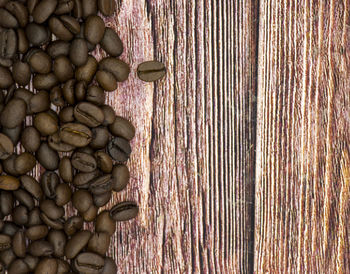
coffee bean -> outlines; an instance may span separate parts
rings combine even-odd
[[[80,31],[80,25],[78,21],[74,17],[67,15],[64,15],[60,16],[60,19],[63,24],[70,32],[74,34],[78,34]]]
[[[43,50],[32,48],[27,54],[25,58],[28,63],[33,71],[37,73],[46,74],[50,72],[51,70],[51,65],[52,61],[50,56],[45,52]]]
[[[49,44],[46,50],[47,53],[53,58],[57,58],[57,57],[62,55],[64,56],[68,56],[70,48],[70,43],[66,41],[59,40],[55,40]]]
[[[102,256],[105,256],[105,254],[107,251],[109,247],[110,242],[110,238],[109,234],[105,232],[100,232],[102,233],[94,233],[89,240],[87,249],[88,251],[96,253]]]
[[[44,90],[50,90],[59,83],[58,79],[54,73],[49,73],[47,74],[36,74],[33,79],[33,85],[35,89],[39,90],[43,89]]]
[[[107,27],[104,34],[103,38],[100,43],[102,48],[111,56],[113,56],[117,57],[121,55],[123,51],[123,44],[117,33],[111,28]],[[115,2],[112,0],[99,0],[99,2]]]
[[[17,28],[19,25],[17,20],[15,16],[10,13],[10,12],[3,8],[0,8],[0,26],[6,28]]]
[[[50,242],[43,240],[35,240],[37,241],[33,241],[29,246],[28,250],[31,255],[39,257],[44,256],[51,256],[49,255],[53,254],[53,246]]]
[[[58,37],[58,39],[60,39],[64,41],[69,41],[73,39],[74,37],[74,36],[58,17],[51,17],[49,20],[49,28],[54,35]]]
[[[88,59],[88,50],[86,41],[83,39],[79,38],[73,40],[70,46],[70,50],[69,54],[71,62],[76,66],[81,66],[85,65]]]
[[[64,228],[65,233],[69,236],[71,236],[73,235],[83,227],[83,220],[81,216],[73,216],[69,218],[68,219],[65,223]]]
[[[17,98],[21,99],[25,101],[27,107],[26,108],[26,114],[31,116],[32,112],[30,108],[30,101],[33,97],[34,95],[35,94],[27,89],[23,88],[18,88],[14,91],[13,98]]]
[[[54,119],[48,114],[49,113],[43,112],[36,115],[33,122],[34,126],[40,133],[43,136],[51,135],[58,131],[58,125],[55,119]]]
[[[59,0],[56,8],[54,13],[57,15],[67,14],[71,12],[72,11],[74,6],[74,2],[71,0]]]
[[[3,234],[0,234],[0,251],[7,250],[5,249],[11,248],[12,244],[11,246],[11,237],[7,235]]]
[[[71,183],[73,180],[73,170],[72,165],[70,159],[66,156],[62,157],[59,164],[59,174],[63,181],[67,183]]]
[[[63,218],[55,219],[50,219],[45,213],[41,213],[40,216],[41,220],[47,225],[51,227],[53,229],[59,230],[63,229],[64,224],[64,220]]]
[[[111,157],[116,161],[119,162],[124,162],[128,160],[130,156],[131,152],[131,148],[129,142],[125,139],[118,137],[113,138],[108,144],[108,152]]]
[[[26,7],[21,3],[17,1],[8,1],[5,7],[11,14],[15,16],[20,27],[24,27],[27,25],[28,21],[28,12]]]
[[[30,70],[30,66],[26,62],[16,61],[13,65],[12,71],[12,75],[15,82],[21,86],[26,86],[30,81],[31,74]]]
[[[3,191],[1,191],[0,194],[0,205],[1,213],[5,216],[10,215],[13,209],[14,201],[13,196],[11,192]]]
[[[110,57],[106,57],[99,62],[99,69],[103,71],[106,71],[112,73],[115,78],[116,81],[121,82],[125,81],[128,77],[130,70],[129,66],[124,62],[116,58]]]
[[[77,153],[73,153],[71,160],[73,167],[82,172],[91,172],[97,169],[97,163],[94,157],[88,154],[84,153],[76,152]]]
[[[36,161],[35,157],[31,154],[27,152],[23,152],[16,157],[15,162],[15,169],[19,175],[22,175],[27,173],[32,170],[35,166],[36,165]]]
[[[118,192],[119,191],[123,190],[127,185],[129,181],[130,177],[129,171],[126,165],[120,164],[122,165],[117,165],[113,167],[112,176],[112,186],[113,190]]]
[[[40,145],[40,135],[39,131],[35,128],[31,126],[30,126],[28,127],[27,127],[22,131],[21,142],[26,151],[30,152],[34,152],[37,151]],[[1,137],[0,139],[1,141]]]
[[[62,184],[64,183],[60,184],[56,187],[56,197],[55,201],[58,206],[62,206],[66,204],[70,201],[72,193],[72,191],[69,185],[67,184]]]
[[[67,258],[68,259],[72,259],[76,257],[79,253],[87,245],[89,240],[91,236],[91,232],[86,230],[82,231],[80,231],[73,235],[70,240],[69,239],[65,247],[65,255]]]
[[[65,233],[61,230],[50,230],[50,231],[47,238],[49,242],[53,245],[53,251],[54,249],[53,255],[57,257],[63,257],[64,255],[64,251],[67,240]]]
[[[41,144],[36,154],[37,158],[37,159],[42,166],[48,170],[56,170],[58,167],[59,161],[59,157],[57,151],[54,150],[49,147],[47,143],[46,144],[45,142]]]
[[[4,134],[9,137],[14,145],[14,146],[17,145],[18,142],[21,134],[22,128],[22,123],[19,124],[19,125],[13,128],[9,128],[3,127],[2,132]]]
[[[32,241],[36,241],[42,239],[46,237],[48,233],[48,227],[45,225],[34,225],[36,226],[32,226],[27,229],[26,228],[25,234],[28,239]]]
[[[82,124],[76,123],[67,123],[60,128],[59,134],[62,141],[66,143],[70,144],[76,147],[83,147],[87,145],[91,142],[92,138],[92,133],[89,128]]]
[[[17,48],[19,52],[19,53],[24,54],[27,52],[29,46],[29,42],[27,38],[24,30],[22,29],[17,29]]]
[[[13,154],[12,155],[2,162],[4,171],[8,174],[17,177],[19,175],[15,168],[15,160],[17,157],[17,155]]]
[[[125,139],[129,141],[134,138],[135,134],[135,129],[131,122],[124,118],[119,116],[116,116],[115,121],[109,127],[110,132],[115,136],[124,138]]]
[[[24,259],[23,260],[27,265],[29,267],[29,271],[34,271],[36,267],[39,262],[39,258],[29,255],[26,255]]]
[[[10,58],[10,59],[14,57],[16,53],[18,45],[18,41],[17,39],[16,32],[12,29],[1,29],[0,32],[0,57],[5,59]]]
[[[56,106],[59,107],[63,107],[65,103],[62,92],[62,89],[58,86],[57,86],[53,88],[50,93],[50,102]]]
[[[90,144],[91,148],[96,149],[101,149],[106,147],[109,140],[109,133],[106,127],[98,126],[100,127],[92,128],[92,140]]]
[[[94,85],[92,85],[88,87],[86,96],[86,100],[97,105],[100,105],[104,103],[105,101],[105,94],[103,90],[103,89],[98,86]]]
[[[94,203],[97,207],[101,207],[107,204],[111,198],[112,192],[110,191],[103,193],[99,195],[94,195],[93,197]]]
[[[82,216],[85,222],[91,222],[96,219],[98,209],[95,205],[91,205],[88,210],[82,213]]]
[[[110,106],[108,105],[104,105],[100,107],[104,114],[104,120],[102,124],[102,125],[107,126],[114,123],[116,117],[114,109]]]
[[[166,70],[164,64],[160,62],[156,61],[148,61],[143,63],[142,63],[138,66],[137,71],[138,77],[142,80],[147,82],[151,82],[156,81],[164,77],[166,72]]]
[[[63,214],[65,213],[63,207],[60,207],[55,204],[53,200],[43,200],[45,201],[41,201],[40,206],[41,211],[49,218],[52,219],[56,219],[60,218],[65,215]]]
[[[83,17],[86,18],[90,15],[94,15],[97,14],[97,1],[95,0],[81,0],[82,4],[82,7]]]
[[[86,63],[84,64],[86,65],[79,66],[75,71],[75,77],[77,81],[81,81],[82,80],[86,82],[88,84],[91,82],[96,72],[97,68],[97,62],[95,58],[89,55]]]
[[[15,224],[14,223],[9,221],[5,221],[4,224],[2,231],[2,234],[9,235],[7,236],[13,237],[20,228]]]
[[[95,156],[98,168],[103,172],[106,173],[110,173],[112,172],[113,164],[112,159],[108,154],[103,151],[97,151],[95,154]]]
[[[89,15],[86,20],[85,23],[84,32],[84,36],[86,40],[93,44],[98,44],[102,39],[104,35],[105,30],[105,26],[103,21],[99,16],[93,15]],[[83,0],[83,3],[87,1]]]
[[[106,232],[111,236],[113,235],[116,229],[116,223],[111,217],[109,211],[105,210],[98,214],[98,216],[95,221],[95,231],[98,232]]]
[[[25,190],[21,189],[19,189],[13,192],[15,197],[19,203],[25,206],[30,210],[32,210],[34,207],[34,200],[30,193]]]
[[[125,201],[127,202],[122,202],[112,207],[112,208],[110,211],[111,218],[116,221],[126,221],[136,217],[138,213],[138,207],[135,202],[129,201]]]
[[[49,42],[51,34],[49,29],[43,25],[40,25],[35,23],[31,23],[27,25],[25,30],[26,36],[31,44],[35,46],[39,46]]]
[[[15,207],[12,213],[12,219],[14,223],[20,226],[25,225],[28,223],[29,216],[28,213],[28,209],[24,206],[20,205]]]
[[[78,189],[80,190],[75,191],[72,196],[72,203],[75,208],[80,212],[84,212],[88,210],[91,205],[93,204],[93,200],[91,194],[86,190]]]
[[[115,262],[112,258],[108,257],[107,258],[106,256],[105,261],[104,267],[101,273],[102,274],[113,274],[117,273],[117,267]]]
[[[73,69],[72,64],[69,59],[65,56],[58,56],[54,61],[53,70],[57,78],[60,82],[65,82],[70,79],[74,76],[74,72]]]
[[[4,134],[0,133],[0,159],[3,160],[7,159],[9,156],[13,154],[14,147],[12,142],[10,138]]]
[[[54,199],[56,196],[56,188],[60,182],[60,180],[58,176],[55,172],[49,171],[45,171],[41,177],[41,183],[43,191],[46,197],[50,199]]]
[[[0,189],[5,190],[14,190],[18,189],[20,184],[18,179],[14,177],[7,175],[1,175],[0,178]]]
[[[27,226],[30,227],[38,225],[40,225],[44,222],[41,221],[40,214],[40,209],[37,207],[34,208],[34,209],[29,212],[29,216]]]
[[[96,127],[102,123],[104,119],[103,113],[101,109],[94,105],[90,103],[86,102],[82,102],[78,104],[77,104],[74,109],[74,116],[77,121],[90,127]]]
[[[96,74],[96,79],[100,86],[106,91],[114,91],[117,87],[117,81],[113,74],[107,71],[99,70]]]
[[[41,0],[35,7],[32,14],[34,21],[39,24],[44,23],[50,16],[55,10],[57,5],[57,0]]]
[[[26,254],[26,242],[25,238],[24,233],[22,230],[18,230],[20,231],[17,231],[12,240],[12,246],[13,250],[17,257],[21,257],[24,258]]]
[[[34,274],[43,274],[41,273],[50,274],[56,274],[57,272],[58,267],[56,259],[50,258],[44,258],[40,260],[35,270]]]
[[[73,12],[74,17],[78,18],[82,18],[83,16],[83,8],[81,0],[73,0],[74,3]]]
[[[32,195],[35,199],[40,200],[43,198],[43,191],[40,185],[36,179],[31,176],[26,175],[22,175],[20,178],[20,180],[22,187]]]
[[[8,274],[28,273],[29,269],[28,265],[25,263],[23,259],[15,259],[11,264],[8,269]]]
[[[89,189],[92,194],[96,195],[100,195],[106,192],[107,192],[111,191],[112,187],[111,176],[110,174],[107,174],[92,180],[90,183]]]
[[[98,170],[94,170],[96,171],[85,173],[80,173],[76,174],[73,180],[73,185],[78,188],[85,189],[86,189],[89,187],[90,181],[99,176],[99,172]]]
[[[79,254],[73,262],[73,267],[80,273],[98,274],[99,272],[100,274],[103,269],[104,265],[104,258],[94,253],[86,252],[84,253]]]
[[[76,81],[75,79],[71,79],[64,83],[62,91],[65,101],[69,104],[75,104],[75,89],[74,91]]]
[[[21,99],[15,98],[11,100],[10,100],[5,107],[2,112],[0,119],[2,126],[9,128],[14,128],[20,125],[24,119],[26,115],[26,103]]]

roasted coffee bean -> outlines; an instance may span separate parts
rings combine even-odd
[[[104,114],[104,120],[102,124],[102,125],[106,126],[110,125],[114,123],[116,117],[114,109],[110,106],[108,105],[104,105],[100,107]]]
[[[61,122],[64,123],[69,123],[74,121],[74,107],[70,106],[65,106],[67,107],[62,108],[60,112],[59,113],[59,117]]]
[[[34,168],[36,164],[36,160],[34,156],[31,154],[27,152],[23,152],[16,157],[15,162],[15,169],[19,175],[21,175],[25,174],[30,171]]]
[[[76,147],[83,147],[87,145],[91,142],[92,138],[92,133],[90,129],[84,125],[83,124],[75,123],[67,123],[60,128],[59,134],[62,141]]]
[[[103,193],[99,195],[94,195],[93,197],[94,203],[97,207],[101,207],[105,205],[110,201],[112,193],[113,192],[110,191]]]
[[[96,72],[97,68],[97,63],[96,59],[92,56],[89,55],[87,61],[84,65],[77,67],[75,71],[75,77],[77,81],[81,81],[82,80],[86,82],[88,84],[91,82]]]
[[[74,109],[74,116],[77,121],[90,127],[96,127],[102,123],[104,119],[104,118],[102,110],[93,104],[86,102],[82,102],[78,104],[77,104]]]
[[[57,265],[57,273],[55,274],[61,274],[72,273],[68,271],[70,271],[70,267],[69,263],[61,259],[56,259]]]
[[[4,108],[1,114],[0,120],[3,127],[10,128],[14,128],[20,125],[24,119],[26,115],[26,109],[27,107],[25,101],[21,99],[16,98],[12,98],[7,104]],[[1,76],[0,78],[0,83],[1,81]],[[1,75],[1,70],[0,73]]]
[[[131,201],[124,201],[126,202],[122,202],[112,207],[112,208],[110,211],[111,218],[116,221],[127,221],[131,219],[136,217],[138,213],[138,207],[136,203]]]
[[[47,143],[46,144],[45,142],[41,144],[36,154],[38,162],[45,168],[48,170],[55,170],[58,168],[59,160],[59,156],[57,152],[49,147]]]
[[[105,210],[104,209],[97,217],[95,223],[95,231],[98,232],[106,232],[111,236],[113,235],[116,229],[116,223],[111,217],[109,211]]]
[[[55,40],[49,44],[46,50],[46,51],[52,58],[56,58],[62,55],[64,56],[68,56],[70,49],[70,43],[66,41],[59,40]]]
[[[70,159],[66,156],[62,157],[59,164],[59,174],[63,181],[67,183],[71,183],[73,180],[73,170],[72,165]]]
[[[34,200],[30,193],[25,190],[21,189],[19,189],[13,192],[15,197],[21,204],[25,206],[30,210],[32,210],[34,207]]]
[[[63,96],[62,89],[58,86],[57,86],[53,88],[50,93],[50,99],[51,103],[58,107],[63,107],[65,103]]]
[[[112,258],[108,257],[106,257],[105,260],[104,267],[101,273],[102,274],[113,274],[117,273],[117,267],[115,262]]]
[[[91,222],[95,220],[97,215],[98,209],[95,205],[91,205],[88,210],[82,213],[82,216],[85,222]]]
[[[80,212],[84,212],[88,210],[91,205],[93,204],[93,200],[91,194],[86,190],[78,189],[80,190],[75,191],[72,196],[72,203],[75,208]]]
[[[137,71],[138,77],[142,80],[147,82],[151,82],[156,81],[164,77],[166,73],[166,69],[163,63],[156,61],[149,61],[142,63],[138,66]]]
[[[112,159],[108,154],[103,151],[97,151],[95,154],[95,156],[98,168],[104,173],[111,173],[113,168],[113,163]]]
[[[0,251],[7,250],[5,249],[11,248],[12,244],[11,243],[11,237],[7,235],[3,234],[0,234]]]
[[[35,270],[34,274],[43,274],[41,273],[50,274],[56,274],[57,272],[58,267],[57,260],[52,258],[44,258],[42,259],[41,259],[35,269]]]
[[[2,161],[4,171],[8,174],[13,176],[17,176],[19,175],[15,168],[15,160],[17,157],[17,155],[13,154],[11,156],[6,159]],[[8,178],[4,178],[7,180],[8,180]],[[0,180],[1,182],[1,178],[0,176]],[[1,190],[1,186],[0,188]]]
[[[39,258],[29,255],[26,255],[24,259],[23,259],[25,263],[26,263],[29,268],[29,271],[34,271],[34,270],[36,267],[39,261]]]
[[[111,56],[115,56],[116,57],[121,55],[123,51],[123,44],[117,33],[111,28],[107,27],[104,34],[103,38],[100,43],[102,48]],[[106,2],[106,1],[115,3],[113,2],[115,1],[107,0],[99,0],[99,2]]]
[[[26,53],[29,47],[29,42],[27,38],[24,30],[22,29],[17,29],[17,46],[19,53],[24,54]]]
[[[0,29],[0,57],[5,59],[10,58],[10,59],[14,57],[16,53],[18,45],[18,43],[16,33],[13,29]]]
[[[28,250],[31,255],[39,257],[45,256],[49,256],[54,253],[52,252],[54,251],[53,246],[50,242],[43,240],[38,240],[34,241],[29,245]]]
[[[64,41],[68,41],[72,40],[74,36],[69,30],[63,23],[59,18],[55,17],[51,17],[49,20],[49,27],[52,33],[60,39]]]
[[[50,199],[54,199],[56,196],[56,188],[60,182],[60,180],[58,176],[55,172],[49,171],[45,171],[41,177],[41,185],[43,190],[46,197]]]
[[[70,32],[74,34],[78,34],[80,31],[80,25],[78,21],[74,17],[67,15],[64,15],[60,16],[60,19],[63,24]]]
[[[34,95],[35,94],[27,89],[23,88],[17,88],[14,93],[13,98],[17,98],[21,99],[25,101],[27,107],[26,110],[26,114],[28,115],[32,114],[32,112],[30,108],[30,101]]]
[[[110,155],[115,161],[120,162],[124,162],[128,160],[130,156],[131,152],[131,148],[129,142],[125,139],[118,137],[113,138],[108,144],[108,151]]]
[[[59,0],[56,8],[54,13],[57,15],[67,14],[71,12],[73,10],[74,4],[73,0]]]
[[[50,109],[50,100],[49,93],[46,91],[42,90],[35,94],[30,100],[30,108],[31,112],[36,113],[40,112],[47,111]]]
[[[37,73],[46,74],[50,72],[51,70],[51,66],[52,62],[51,58],[47,53],[40,49],[33,48],[27,53],[26,58],[25,58],[28,63],[33,71]]]
[[[8,274],[11,274],[28,273],[29,269],[28,265],[25,263],[23,259],[15,259],[11,264],[8,269]]]
[[[112,73],[115,78],[116,81],[121,82],[125,81],[128,77],[130,70],[129,66],[124,62],[116,58],[112,57],[106,57],[99,62],[99,70],[106,71]]]
[[[60,82],[65,82],[70,79],[74,76],[74,72],[73,69],[72,64],[69,59],[65,56],[58,56],[54,61],[53,70],[57,78]]]
[[[5,221],[4,224],[2,231],[2,233],[11,237],[13,237],[20,228],[17,225],[10,221]]]
[[[27,229],[26,228],[25,234],[28,239],[32,241],[36,241],[42,239],[46,237],[48,233],[48,227],[45,225],[34,225],[36,226],[32,226]]]
[[[18,141],[19,141],[22,129],[22,123],[19,124],[19,125],[13,128],[9,128],[3,127],[2,132],[4,134],[8,136],[11,140],[15,147],[16,144],[17,146]]]
[[[69,54],[71,62],[76,66],[81,66],[85,65],[88,59],[88,50],[86,40],[79,38],[73,40],[70,46],[70,49]]]
[[[0,261],[4,264],[6,268],[8,268],[12,262],[16,259],[16,255],[14,254],[12,249],[7,249],[3,251],[0,251]]]
[[[12,142],[10,138],[7,135],[0,133],[0,159],[3,160],[7,159],[11,155],[13,154],[14,147]]]
[[[98,70],[96,74],[96,79],[100,86],[106,91],[114,91],[117,87],[117,81],[113,74],[110,72],[102,70]]]
[[[29,217],[28,213],[28,209],[24,206],[20,205],[15,207],[12,213],[12,219],[14,223],[21,226],[22,225],[26,225],[28,222]]]
[[[6,28],[15,28],[19,27],[19,25],[17,20],[15,16],[10,13],[10,12],[3,8],[0,8],[0,26]]]
[[[54,249],[53,255],[57,257],[63,257],[64,255],[64,251],[67,240],[65,233],[61,230],[50,230],[50,231],[47,238],[49,242],[53,245],[53,251]]]
[[[103,89],[98,86],[94,85],[92,85],[88,87],[86,96],[86,100],[97,105],[100,105],[104,103],[105,101],[105,94],[103,90]]]
[[[53,229],[59,230],[63,229],[64,225],[64,220],[63,218],[52,220],[54,219],[51,219],[43,213],[41,213],[40,216],[41,220],[47,225],[49,226]]]
[[[26,254],[26,240],[24,234],[25,233],[21,230],[20,230],[18,231],[17,231],[12,240],[12,246],[13,250],[17,257],[21,257],[24,258]]]
[[[110,174],[107,174],[92,180],[90,183],[89,188],[92,194],[97,195],[103,194],[103,193],[111,191],[112,187],[112,183],[111,176]]]
[[[116,116],[115,121],[109,127],[110,132],[115,136],[124,138],[125,139],[129,141],[134,138],[135,134],[135,129],[131,122],[124,118],[119,116]]]
[[[48,137],[48,143],[51,148],[57,151],[64,152],[69,152],[73,150],[74,150],[74,146],[64,143],[60,138],[58,133],[56,133]]]
[[[91,172],[97,169],[97,163],[94,157],[91,155],[84,153],[76,152],[72,154],[71,162],[74,168],[82,172]]]
[[[53,200],[45,200],[40,203],[40,208],[43,213],[49,218],[54,220],[62,217],[64,214],[65,213],[63,207],[57,206],[54,202]]]
[[[63,86],[62,92],[65,100],[67,103],[72,105],[75,104],[75,85],[76,81],[75,79],[71,79],[67,81]]]
[[[76,99],[77,101],[81,101],[85,100],[86,94],[86,83],[84,81],[80,81],[76,83],[75,88],[75,93]]]
[[[0,178],[0,189],[3,190],[15,190],[19,188],[20,183],[18,179],[12,176],[6,175],[1,175]]]
[[[82,7],[83,17],[86,18],[90,15],[94,15],[97,14],[97,1],[95,0],[81,0],[82,4]]]
[[[34,23],[29,23],[26,27],[25,32],[29,42],[34,46],[39,46],[49,42],[50,38],[51,38],[51,34],[48,28],[43,25],[38,24]]]
[[[101,13],[106,16],[112,16],[115,11],[115,1],[111,0],[98,0],[98,8]]]
[[[101,255],[101,256],[105,256],[105,254],[108,250],[110,242],[110,235],[106,232],[103,232],[99,233],[94,233],[89,240],[87,250]]]
[[[35,152],[39,149],[40,143],[40,134],[38,130],[35,127],[29,126],[25,128],[24,128],[22,132],[21,139],[21,143],[27,152]]]
[[[85,189],[86,189],[89,187],[90,181],[99,176],[99,172],[98,170],[94,170],[96,171],[85,173],[79,173],[74,176],[73,181],[73,185],[78,188]]]
[[[68,219],[65,223],[64,228],[65,233],[69,236],[71,236],[73,235],[83,227],[83,220],[81,216],[73,216],[69,218]]]
[[[35,89],[39,90],[41,89],[46,90],[50,90],[59,83],[58,79],[55,74],[51,72],[52,73],[44,74],[36,74],[33,78],[33,85]]]
[[[6,4],[5,8],[16,17],[17,20],[20,27],[24,27],[27,25],[28,21],[28,12],[26,7],[21,3],[17,1],[10,1]]]
[[[41,24],[45,22],[55,10],[57,5],[57,0],[43,0],[39,2],[35,7],[32,14],[33,18],[36,23]]]
[[[112,174],[112,189],[117,192],[122,190],[126,187],[128,183],[130,178],[130,174],[128,169],[126,165],[120,164],[122,165],[117,165],[113,167]]]
[[[30,70],[30,66],[26,62],[16,61],[13,65],[12,71],[12,75],[15,82],[21,86],[26,86],[30,81],[31,74]]]
[[[1,213],[5,216],[10,215],[13,209],[14,201],[13,196],[11,192],[3,191],[1,191],[0,194],[0,203]]]
[[[40,209],[37,207],[34,208],[34,209],[29,212],[29,216],[27,226],[30,227],[38,225],[40,225],[44,222],[41,221],[40,214]]]
[[[98,44],[102,39],[104,35],[105,30],[105,26],[103,21],[99,16],[93,15],[89,15],[86,20],[85,22],[84,31],[84,36],[86,40],[93,44]],[[83,2],[85,1],[87,0],[83,0]]]
[[[91,236],[91,232],[86,230],[82,231],[80,231],[74,234],[71,238],[67,243],[65,247],[65,255],[68,259],[72,259],[76,257],[79,253],[80,251],[84,249],[87,245]]]
[[[98,274],[102,272],[104,265],[104,258],[94,253],[87,252],[79,254],[73,262],[73,267],[80,273]]]
[[[55,201],[58,206],[62,206],[68,203],[70,200],[72,193],[72,191],[69,185],[67,184],[62,184],[64,183],[60,184],[56,187],[56,196]]]

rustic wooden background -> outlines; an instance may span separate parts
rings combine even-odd
[[[132,178],[127,190],[114,195],[113,200],[107,207],[116,202],[128,199],[139,201],[140,213],[137,219],[118,225],[110,252],[115,257],[120,273],[207,273],[211,272],[232,273],[350,273],[350,212],[349,199],[350,177],[349,134],[350,119],[349,66],[349,0],[262,1],[214,0],[117,0],[118,11],[113,19],[106,19],[107,24],[115,28],[124,42],[125,50],[121,58],[131,64],[132,70],[129,80],[120,85],[117,91],[109,94],[108,99],[118,113],[130,119],[136,125],[137,133],[133,143],[133,153],[129,164]],[[139,81],[134,71],[139,63],[154,59],[164,62],[168,70],[166,78],[154,84]],[[97,50],[96,55],[100,58],[103,53]]]

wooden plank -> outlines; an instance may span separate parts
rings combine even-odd
[[[350,273],[350,247],[349,164],[350,89],[349,28],[349,1],[321,0],[289,1],[276,0],[260,2],[259,31],[257,155],[256,181],[255,238],[255,272],[304,273]]]

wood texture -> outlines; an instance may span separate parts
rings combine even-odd
[[[350,244],[349,170],[350,166],[349,155],[350,98],[349,81],[350,64],[349,53],[349,0],[320,1],[260,1],[259,30],[257,157],[256,167],[255,250],[255,273],[350,273]]]

